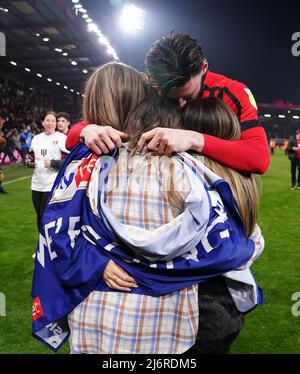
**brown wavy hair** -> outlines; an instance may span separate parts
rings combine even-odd
[[[240,125],[237,117],[227,104],[219,99],[212,98],[208,99],[199,99],[188,104],[184,112],[184,123],[186,129],[196,131],[214,136],[223,139],[232,141],[240,139],[241,135]],[[245,236],[248,237],[252,234],[258,218],[260,194],[260,177],[255,174],[242,174],[209,158],[204,157],[204,162],[206,166],[229,183],[238,209],[244,224],[244,228]]]
[[[123,131],[126,120],[129,114],[145,96],[146,88],[143,75],[133,68],[127,65],[121,63],[111,62],[99,67],[91,76],[86,83],[84,96],[83,107],[84,120],[91,124],[96,124],[106,126],[110,126],[120,131]]]

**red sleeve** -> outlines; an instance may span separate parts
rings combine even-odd
[[[264,129],[260,126],[256,126],[241,132],[241,140],[235,141],[224,140],[208,135],[204,134],[204,149],[201,153],[237,171],[260,174],[264,174],[267,170],[270,162],[270,157],[266,135]]]
[[[80,134],[82,130],[87,124],[87,122],[83,121],[77,124],[74,124],[70,130],[67,135],[66,143],[66,147],[68,150],[72,150],[80,141]]]

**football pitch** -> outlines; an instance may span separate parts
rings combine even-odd
[[[290,190],[290,184],[289,161],[281,150],[275,150],[275,154],[271,156],[271,165],[267,174],[262,177],[262,193],[259,223],[261,227],[266,243],[264,252],[252,268],[257,281],[264,291],[266,303],[247,315],[245,325],[240,335],[234,344],[231,353],[269,353],[276,354],[287,353],[300,354],[300,315],[291,312],[296,300],[292,301],[292,295],[298,292],[300,297],[300,190]],[[9,194],[0,194],[0,294],[2,302],[0,306],[0,354],[51,353],[49,349],[31,337],[31,284],[33,268],[33,262],[32,255],[35,250],[37,241],[36,218],[31,200],[30,181],[31,170],[21,166],[8,166],[3,168],[7,179],[3,186]],[[69,348],[67,343],[58,353],[69,353]],[[293,308],[300,313],[300,308]]]

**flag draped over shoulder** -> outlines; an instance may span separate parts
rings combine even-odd
[[[132,230],[118,222],[105,204],[103,190],[110,169],[118,150],[111,156],[98,156],[91,153],[84,145],[80,144],[67,157],[57,177],[50,195],[50,200],[43,217],[36,255],[32,289],[33,305],[33,335],[56,352],[67,339],[69,332],[65,317],[94,290],[113,292],[103,281],[102,274],[110,258],[119,265],[135,279],[139,287],[130,292],[158,296],[166,294],[222,274],[231,274],[231,289],[236,288],[235,282],[244,282],[252,291],[245,296],[240,294],[245,312],[262,301],[262,295],[249,270],[236,270],[250,259],[254,251],[254,242],[244,237],[242,222],[234,204],[230,188],[226,182],[207,169],[204,165],[196,165],[193,158],[185,153],[177,155],[188,175],[194,187],[185,201],[185,211],[171,223],[164,225],[147,236],[144,231]]]

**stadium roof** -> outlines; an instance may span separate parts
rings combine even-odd
[[[91,72],[95,67],[114,59],[106,53],[106,48],[98,42],[96,34],[87,32],[87,22],[75,12],[74,5],[71,0],[9,0],[0,0],[0,32],[5,33],[6,43],[6,57],[0,57],[0,69],[1,73],[41,85],[46,85],[50,88],[63,90],[63,85],[80,93],[87,76],[83,71]],[[61,87],[56,86],[56,82],[60,83]],[[11,61],[18,64],[12,66]],[[43,76],[38,78],[37,73]]]

